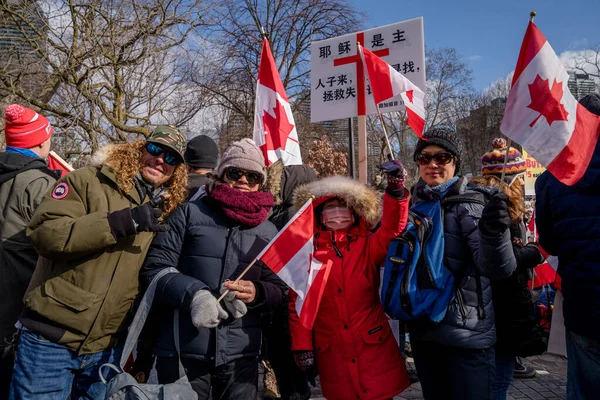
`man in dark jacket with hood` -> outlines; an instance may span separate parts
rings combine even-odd
[[[568,186],[562,183],[547,171],[536,180],[536,209],[535,213],[540,245],[550,254],[558,256],[559,262],[558,272],[561,276],[564,299],[563,310],[565,319],[568,365],[567,399],[591,399],[596,397],[600,391],[600,327],[600,253],[598,249],[600,242],[600,209],[598,205],[600,201],[600,141],[598,141],[590,163],[583,177],[574,186]],[[593,114],[600,115],[600,95],[591,93],[579,102]]]
[[[50,150],[52,128],[48,120],[34,111],[17,104],[8,105],[5,113],[6,123],[5,129],[6,151],[0,154],[0,203],[4,212],[0,215],[0,228],[2,244],[0,251],[0,355],[11,344],[15,330],[14,326],[22,309],[22,299],[36,265],[38,255],[25,234],[25,229],[44,195],[56,181],[60,174],[50,170],[45,160]],[[0,399],[7,398],[13,364],[12,351],[7,351],[0,365]]]

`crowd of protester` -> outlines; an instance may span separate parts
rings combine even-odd
[[[317,376],[326,399],[391,399],[409,387],[403,340],[398,345],[380,298],[380,275],[391,241],[405,230],[410,214],[423,201],[438,203],[442,222],[436,234],[443,238],[443,265],[454,277],[453,295],[439,324],[423,320],[402,321],[402,340],[408,330],[412,354],[425,399],[504,399],[520,358],[546,351],[546,341],[535,315],[535,295],[529,286],[535,266],[545,261],[540,247],[559,258],[567,333],[569,399],[593,399],[599,390],[600,358],[600,208],[600,143],[582,180],[568,187],[546,172],[537,180],[535,210],[539,242],[528,242],[524,224],[531,216],[523,194],[525,163],[519,150],[498,137],[482,157],[481,176],[467,177],[460,172],[464,149],[455,129],[447,126],[432,126],[417,143],[412,160],[391,160],[380,165],[378,179],[369,187],[345,176],[320,177],[307,165],[284,166],[280,161],[267,168],[261,149],[250,138],[234,142],[220,155],[215,141],[204,135],[187,140],[174,126],[158,125],[145,140],[107,145],[94,154],[90,164],[62,176],[46,164],[53,130],[47,119],[26,107],[11,104],[6,110],[6,150],[0,154],[1,249],[0,266],[0,399],[106,399],[107,381],[119,374],[118,368],[100,371],[103,364],[119,365],[129,354],[124,341],[145,289],[152,286],[153,302],[132,363],[125,368],[141,383],[154,380],[163,385],[185,382],[200,399],[258,399],[260,359],[269,360],[281,399],[309,400]],[[297,295],[270,269],[255,258],[309,198],[314,198],[314,258],[328,264],[330,272],[312,330],[302,325],[294,305]],[[407,176],[403,163],[416,162],[420,178],[413,188],[404,188]],[[589,95],[580,103],[600,115],[600,95]],[[475,195],[486,200],[480,203],[467,200]],[[253,262],[243,279],[235,279]]]

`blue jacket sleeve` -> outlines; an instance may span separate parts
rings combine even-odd
[[[172,267],[179,269],[179,259],[187,231],[188,209],[187,205],[183,205],[174,211],[169,217],[166,222],[169,227],[168,231],[158,233],[154,238],[148,251],[146,259],[140,273],[141,282],[144,287],[148,286],[156,274],[162,269]],[[178,308],[189,309],[193,296],[198,290],[209,289],[208,285],[198,279],[179,273],[174,273],[163,276],[156,285],[155,301]]]

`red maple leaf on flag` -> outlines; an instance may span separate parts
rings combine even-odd
[[[559,83],[555,78],[551,88],[549,86],[549,80],[541,78],[539,73],[532,84],[528,84],[531,99],[531,103],[527,107],[541,114],[529,125],[533,127],[537,121],[542,116],[546,118],[548,125],[550,125],[555,121],[567,121],[568,114],[561,102],[563,95],[563,89],[562,82]]]
[[[285,149],[286,143],[288,139],[294,140],[289,137],[295,125],[290,124],[285,110],[278,98],[276,101],[276,106],[274,109],[275,117],[271,116],[267,111],[264,111],[263,118],[264,129],[269,134],[265,136],[267,148],[269,150],[276,150],[280,148]]]
[[[406,90],[406,95],[410,102],[413,103],[414,103],[413,98],[414,94],[414,90],[408,90],[407,92]]]

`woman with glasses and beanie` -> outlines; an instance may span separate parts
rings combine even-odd
[[[416,145],[414,159],[419,169],[420,179],[414,190],[413,203],[424,201],[440,201],[443,221],[443,234],[444,252],[443,264],[454,274],[455,294],[442,321],[435,325],[429,321],[410,321],[408,325],[411,337],[413,356],[425,400],[440,399],[491,399],[495,370],[494,345],[496,340],[490,279],[501,279],[510,275],[516,267],[509,231],[510,219],[505,195],[492,188],[478,188],[459,173],[462,150],[462,145],[454,129],[447,127],[434,127],[423,135]],[[478,196],[489,200],[486,206],[470,201],[469,196]]]
[[[205,195],[178,208],[167,221],[170,230],[157,235],[151,245],[141,273],[142,282],[148,285],[161,268],[176,267],[181,273],[168,274],[159,280],[154,302],[166,306],[167,311],[163,317],[156,348],[158,380],[163,384],[175,382],[179,376],[173,337],[173,308],[179,308],[179,334],[182,362],[192,386],[201,399],[208,399],[212,388],[213,398],[244,400],[257,398],[258,376],[258,357],[261,345],[260,313],[269,311],[282,302],[284,284],[270,269],[260,262],[256,263],[237,284],[232,283],[277,233],[277,228],[266,219],[274,202],[273,195],[263,190],[266,177],[263,154],[252,140],[244,139],[234,143],[224,152],[215,176],[206,184]],[[216,299],[227,289],[231,290],[219,304]]]

